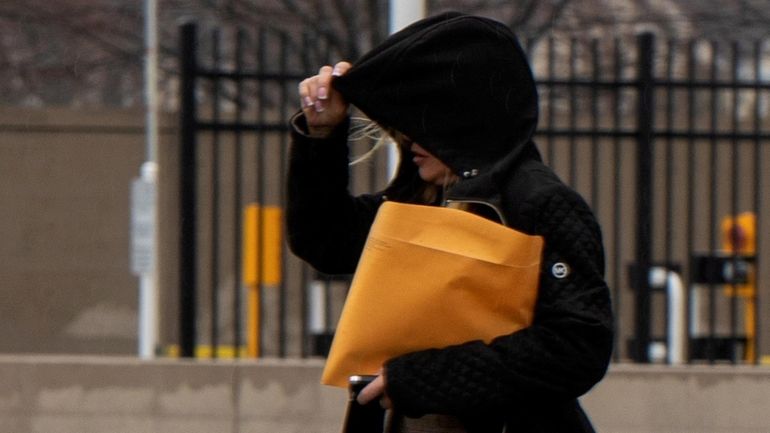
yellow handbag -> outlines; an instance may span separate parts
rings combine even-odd
[[[474,340],[489,342],[495,337],[511,333],[531,324],[536,299],[543,242],[541,237],[524,234],[465,211],[448,208],[385,202],[380,208],[373,224],[349,291],[322,376],[322,383],[347,388],[349,375],[376,374],[386,360],[402,354],[430,348],[439,348]]]

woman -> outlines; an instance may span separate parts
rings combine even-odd
[[[467,432],[500,432],[504,425],[508,432],[589,432],[594,430],[576,400],[604,376],[612,349],[612,318],[609,291],[603,277],[604,263],[601,231],[587,203],[544,165],[532,139],[538,116],[537,93],[528,62],[514,35],[507,27],[488,19],[451,13],[425,19],[395,34],[353,64],[344,62],[321,68],[318,74],[303,81],[299,88],[303,111],[291,121],[294,130],[290,164],[287,218],[291,250],[321,271],[329,273],[353,273],[378,207],[384,200],[437,205],[452,203],[522,232],[543,237],[545,242],[535,315],[532,326],[486,343],[479,341],[402,355],[386,362],[381,375],[360,394],[359,402],[381,399],[382,404],[407,417],[401,429],[408,432],[415,419],[431,414],[433,426],[456,420]],[[355,106],[385,129],[400,137],[401,161],[397,174],[385,191],[353,197],[348,191],[348,103]]]

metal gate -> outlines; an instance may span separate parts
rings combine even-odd
[[[553,38],[526,43],[541,95],[541,120],[537,140],[546,161],[592,205],[604,230],[608,273],[617,319],[615,360],[756,363],[769,345],[760,325],[762,306],[770,303],[762,253],[768,246],[766,193],[770,179],[762,171],[769,161],[770,72],[762,68],[770,56],[763,42],[659,41],[650,33],[632,39],[586,40]],[[288,138],[287,120],[296,110],[295,85],[327,60],[340,58],[340,54],[327,52],[310,37],[265,31],[233,33],[231,45],[225,45],[221,31],[200,38],[193,23],[181,27],[180,266],[179,307],[180,354],[192,357],[198,345],[212,348],[205,356],[222,356],[224,346],[235,348],[234,356],[322,356],[345,294],[347,276],[320,276],[286,252],[280,227]],[[362,192],[384,186],[383,158],[353,170],[354,191]]]

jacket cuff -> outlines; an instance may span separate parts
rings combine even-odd
[[[292,117],[289,124],[292,137],[289,156],[289,176],[302,183],[311,183],[316,185],[312,188],[320,188],[320,184],[330,188],[339,188],[343,191],[347,189],[349,164],[348,134],[349,118],[339,124],[329,137],[321,138],[310,137],[307,133],[305,115],[300,112]],[[299,177],[295,177],[299,173],[303,174]]]
[[[387,362],[384,368],[386,380],[386,393],[390,399],[395,409],[399,413],[412,418],[417,418],[425,415],[430,411],[424,405],[424,397],[420,395],[416,395],[414,391],[415,385],[420,379],[412,376],[409,364],[409,358],[414,356],[414,354],[400,356],[392,359]]]
[[[305,115],[302,111],[299,111],[291,117],[290,122],[291,131],[295,138],[300,138],[304,141],[338,141],[342,138],[346,138],[349,127],[350,121],[349,117],[335,127],[329,135],[325,137],[315,137],[310,134]]]

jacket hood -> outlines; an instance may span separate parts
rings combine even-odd
[[[398,130],[432,153],[459,175],[466,178],[487,172],[502,160],[510,160],[534,147],[531,138],[536,126],[538,113],[537,92],[527,59],[516,37],[508,27],[491,19],[454,13],[446,13],[419,21],[396,33],[359,59],[345,75],[334,79],[332,84],[347,100],[380,125]]]

